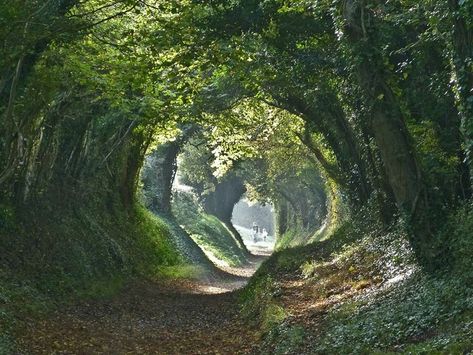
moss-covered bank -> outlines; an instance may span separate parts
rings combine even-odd
[[[345,223],[332,234],[329,239],[304,246],[280,251],[267,260],[241,295],[242,308],[247,317],[258,325],[263,342],[261,353],[276,354],[294,353],[303,354],[356,354],[363,353],[460,354],[473,349],[472,316],[473,299],[471,258],[465,258],[464,250],[470,250],[473,237],[473,212],[470,204],[449,215],[441,233],[446,234],[453,241],[450,255],[454,255],[453,259],[443,260],[444,268],[429,274],[420,267],[408,242],[406,229],[400,221],[387,228],[378,223],[366,212]]]

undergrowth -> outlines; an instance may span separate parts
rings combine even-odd
[[[130,210],[111,208],[107,210],[97,207],[92,203],[79,204],[72,206],[54,206],[54,210],[49,208],[50,203],[38,203],[35,209],[30,209],[22,215],[14,215],[11,208],[5,205],[0,206],[0,255],[0,353],[12,353],[15,345],[12,333],[24,317],[44,313],[60,304],[80,298],[103,298],[116,294],[127,280],[136,277],[156,278],[171,277],[190,277],[196,271],[190,268],[171,244],[172,233],[165,222],[137,204]]]
[[[288,353],[311,354],[359,354],[363,353],[460,354],[473,351],[473,270],[469,253],[473,246],[473,209],[468,205],[447,217],[441,234],[448,236],[450,250],[443,261],[445,267],[435,272],[426,272],[418,264],[408,241],[406,229],[401,220],[387,229],[370,218],[369,214],[358,216],[343,225],[327,240],[296,248],[280,251],[267,260],[241,295],[242,309],[247,318],[259,326],[263,340],[262,353],[284,354]],[[306,307],[301,314],[301,304]],[[268,324],[268,319],[277,320]]]

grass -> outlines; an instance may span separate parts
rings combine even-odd
[[[172,231],[165,222],[137,204],[130,210],[112,206],[105,210],[101,205],[93,202],[77,203],[71,208],[47,201],[30,209],[34,212],[21,215],[14,215],[13,210],[5,205],[0,206],[0,237],[1,243],[0,286],[0,353],[5,354],[14,352],[15,343],[13,333],[21,324],[20,319],[37,315],[47,312],[61,304],[79,299],[108,298],[117,293],[129,279],[140,277],[155,279],[170,278],[185,278],[194,276],[200,271],[189,266],[171,243]],[[48,206],[55,206],[54,210]]]
[[[171,228],[166,223],[166,222],[142,207],[137,207],[137,215],[136,234],[138,242],[137,250],[141,252],[142,256],[138,261],[138,267],[141,274],[151,276],[163,274],[160,269],[165,270],[174,269],[176,274],[185,274],[183,270],[187,268],[185,261],[172,244],[171,240],[173,237]],[[180,268],[184,269],[179,271]]]
[[[189,264],[182,264],[184,265],[168,266],[159,267],[156,273],[156,277],[159,279],[200,279],[208,271],[200,266],[193,265]]]
[[[173,202],[173,212],[177,220],[201,248],[215,256],[216,258],[224,261],[231,266],[239,266],[246,262],[246,256],[236,240],[224,224],[217,218],[204,212],[192,194],[180,192],[182,193],[175,194]]]

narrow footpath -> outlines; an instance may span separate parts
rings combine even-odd
[[[183,281],[164,284],[142,281],[129,284],[114,298],[107,300],[84,302],[58,310],[45,319],[31,321],[22,333],[21,346],[24,354],[219,354],[253,354],[257,345],[256,333],[240,320],[235,290],[243,286],[267,255],[253,256],[248,266],[240,268],[227,268],[225,271],[228,276],[219,280],[205,281]]]

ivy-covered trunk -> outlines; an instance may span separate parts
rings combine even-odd
[[[288,229],[288,205],[287,201],[281,198],[282,199],[278,199],[275,203],[276,219],[276,223],[277,237],[280,237],[286,233]]]
[[[24,4],[20,2],[12,6],[16,7],[16,11],[5,15],[13,16],[12,30],[5,33],[0,39],[3,44],[0,54],[0,184],[10,185],[16,183],[18,171],[23,169],[27,162],[29,150],[33,149],[29,130],[34,124],[35,113],[20,117],[15,111],[18,99],[25,94],[24,90],[38,60],[47,49],[49,44],[67,33],[74,33],[78,31],[65,15],[79,1],[73,0],[59,0],[45,4],[41,2]],[[0,6],[0,11],[4,10]]]
[[[370,110],[372,131],[378,147],[399,209],[410,216],[414,215],[418,205],[422,190],[422,183],[420,171],[400,107],[392,91],[387,82],[386,72],[380,52],[380,48],[377,48],[373,34],[376,30],[373,25],[374,20],[370,9],[364,1],[349,0],[344,2],[343,13],[345,24],[344,28],[349,47],[354,57],[354,67],[360,86],[364,92],[366,102]]]
[[[456,81],[454,87],[456,91],[457,101],[457,106],[461,116],[461,127],[464,138],[464,147],[466,160],[470,171],[470,183],[473,188],[473,17],[472,13],[473,9],[473,5],[467,1],[449,0],[448,2],[451,13],[453,24],[451,32],[452,38],[453,57],[452,62]]]
[[[177,159],[182,147],[198,130],[198,126],[191,124],[180,127],[182,131],[179,137],[173,141],[159,145],[156,149],[147,156],[145,160],[141,178],[143,183],[143,191],[146,207],[155,213],[170,216],[172,215],[171,206],[172,192],[172,188],[177,170]]]
[[[427,191],[413,145],[406,124],[405,118],[395,95],[389,84],[388,73],[381,49],[377,42],[378,27],[375,21],[381,21],[375,13],[378,5],[376,1],[366,1],[348,0],[343,2],[342,13],[344,24],[344,34],[353,62],[354,72],[360,86],[364,93],[364,100],[370,116],[370,127],[380,154],[386,174],[396,202],[397,207],[401,214],[407,218],[412,229],[411,238],[411,243],[420,261],[430,268],[435,267],[434,262],[438,254],[437,246],[431,241],[432,233],[428,212],[428,202]]]

